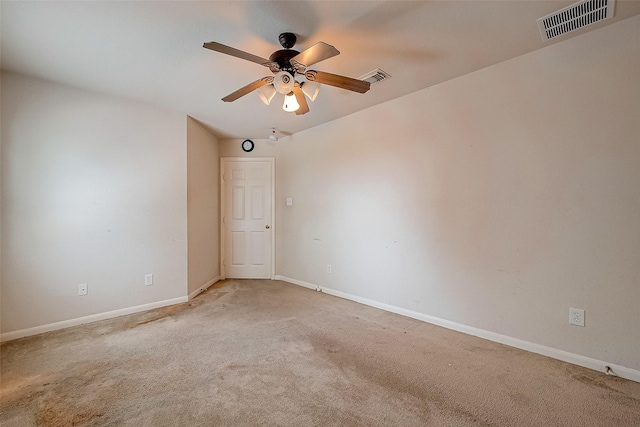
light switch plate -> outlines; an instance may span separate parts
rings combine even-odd
[[[287,197],[286,200],[286,206],[291,206],[293,205],[293,201],[292,197]]]

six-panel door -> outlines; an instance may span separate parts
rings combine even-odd
[[[224,190],[223,210],[224,244],[225,248],[224,261],[225,275],[229,278],[271,278],[272,252],[271,236],[272,230],[272,162],[255,160],[257,161],[225,161],[223,174]]]

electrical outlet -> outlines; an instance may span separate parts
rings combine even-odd
[[[153,285],[153,275],[151,274],[146,274],[144,277],[144,282],[145,286],[148,286]]]
[[[332,272],[332,268],[331,264],[327,264],[327,273],[331,274]]]
[[[584,309],[570,308],[569,317],[569,323],[573,325],[584,327],[585,325],[585,313]]]
[[[88,294],[88,284],[79,284],[78,293],[79,296],[83,296]]]

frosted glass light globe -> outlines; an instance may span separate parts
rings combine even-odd
[[[292,92],[291,92],[285,96],[285,98],[283,106],[283,110],[287,112],[293,112],[297,111],[300,107],[298,103],[294,93]]]
[[[276,74],[274,78],[273,85],[278,93],[285,94],[285,95],[292,91],[295,84],[295,80],[291,74],[285,71],[281,71]]]

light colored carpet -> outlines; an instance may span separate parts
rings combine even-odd
[[[17,340],[1,345],[0,425],[5,426],[41,425],[46,426],[338,426],[640,426],[640,384],[603,374],[281,282],[252,280],[221,282],[188,303]]]

